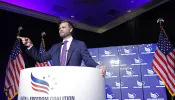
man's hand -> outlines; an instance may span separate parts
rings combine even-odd
[[[101,75],[104,76],[105,76],[106,71],[106,67],[102,65],[98,65],[97,68],[101,69]]]
[[[32,41],[28,38],[27,37],[23,37],[17,36],[17,38],[22,40],[22,42],[25,46],[30,47],[33,45]]]

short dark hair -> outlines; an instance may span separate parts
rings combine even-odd
[[[74,27],[73,23],[69,22],[71,21],[65,20],[61,20],[58,24],[59,27],[61,23],[68,23],[69,27],[75,28]]]

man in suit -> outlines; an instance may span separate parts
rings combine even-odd
[[[40,62],[44,62],[50,60],[52,60],[53,64],[53,66],[81,66],[82,59],[84,61],[86,66],[91,67],[95,67],[101,69],[103,69],[102,70],[101,74],[104,75],[106,71],[106,70],[105,66],[99,65],[94,61],[89,53],[89,52],[86,47],[85,43],[81,41],[73,39],[72,35],[73,27],[72,23],[68,21],[61,21],[61,23],[59,25],[59,34],[62,39],[63,37],[63,41],[62,43],[58,43],[52,46],[47,52],[40,54],[38,53],[36,48],[34,46],[32,42],[29,38],[25,37],[16,37],[20,39],[21,39],[23,44],[28,47],[26,51],[28,55],[29,55],[37,61]]]

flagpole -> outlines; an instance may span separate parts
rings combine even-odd
[[[12,85],[8,87],[5,87],[5,91],[7,98],[7,100],[10,100],[8,96],[9,96],[9,90],[11,89]]]
[[[173,96],[171,96],[171,100],[173,100]]]
[[[43,32],[41,34],[41,41],[43,45],[43,46],[45,50],[45,45],[44,38],[43,38],[46,34],[47,33]],[[47,63],[44,63],[44,67],[46,64]]]
[[[166,35],[167,39],[168,37],[162,25],[162,21],[163,22],[165,21],[161,18],[160,17],[157,21],[157,23],[161,24],[160,25],[160,27],[164,32],[164,34]]]
[[[17,36],[20,36],[20,33],[23,28],[20,26],[19,25],[18,30]],[[20,41],[19,37],[18,40],[19,41]]]
[[[44,48],[45,48],[44,38],[43,38],[45,34],[46,36],[46,33],[44,32],[42,32],[41,35],[42,38],[41,38]]]
[[[157,23],[161,24],[159,25],[161,26],[163,24],[161,23],[165,21],[161,18],[159,18],[158,20],[157,18]]]

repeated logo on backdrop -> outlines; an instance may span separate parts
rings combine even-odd
[[[167,100],[166,97],[166,93],[164,84],[153,69],[152,68],[152,61],[156,47],[156,44],[143,44],[141,45],[136,45],[112,47],[97,48],[89,49],[91,55],[94,60],[98,63],[106,66],[107,70],[105,77],[106,87],[106,100],[158,100]]]

